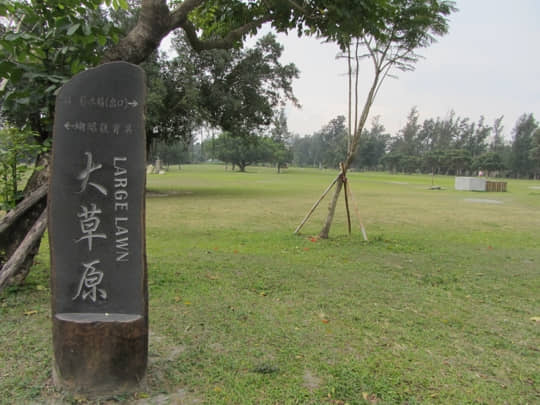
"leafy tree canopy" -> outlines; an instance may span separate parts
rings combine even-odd
[[[516,174],[520,176],[528,175],[534,169],[534,161],[531,159],[530,152],[533,147],[533,135],[538,127],[538,123],[535,119],[533,114],[524,114],[519,117],[513,130],[514,137],[512,147],[512,167]]]
[[[259,137],[252,135],[241,137],[234,136],[224,131],[215,141],[215,147],[216,157],[220,160],[238,167],[241,172],[244,172],[247,166],[259,162],[268,162],[272,160],[273,147],[273,143],[271,139],[266,137]]]
[[[174,47],[178,55],[172,59],[155,58],[144,64],[151,85],[148,98],[149,105],[147,118],[148,140],[155,136],[171,142],[182,140],[186,145],[190,142],[194,130],[202,126],[218,127],[234,136],[246,136],[259,132],[272,122],[275,110],[287,100],[296,101],[292,91],[292,80],[298,76],[298,69],[292,64],[282,65],[279,61],[283,48],[272,34],[268,34],[259,40],[253,48],[245,49],[193,51],[183,35],[177,35],[174,41]]]
[[[0,39],[0,81],[0,100],[2,104],[2,113],[8,121],[21,127],[28,124],[44,139],[48,137],[51,131],[55,96],[57,91],[71,76],[100,61],[105,48],[118,39],[118,29],[108,20],[105,12],[100,6],[101,0],[55,0],[51,1],[33,0],[0,0],[0,19],[2,35]],[[107,1],[116,6],[125,5],[123,0]]]

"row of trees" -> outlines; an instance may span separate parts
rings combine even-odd
[[[503,135],[503,117],[496,118],[493,125],[488,125],[482,117],[476,123],[468,118],[459,117],[452,111],[447,118],[430,118],[420,122],[418,109],[413,108],[409,114],[405,125],[394,137],[387,133],[378,116],[374,118],[370,128],[363,130],[351,166],[360,170],[386,170],[412,173],[417,172],[460,175],[483,171],[488,174],[527,178],[536,178],[540,173],[540,126],[532,114],[523,114],[517,121],[512,131],[512,141],[506,141]],[[307,166],[336,168],[345,159],[347,148],[347,132],[344,116],[339,116],[311,136],[294,137],[292,143],[293,163],[300,166]]]
[[[159,158],[165,165],[214,161],[218,160],[232,165],[233,170],[236,166],[240,172],[244,172],[247,166],[259,163],[271,164],[276,167],[278,173],[291,161],[293,157],[289,142],[291,136],[288,130],[286,116],[282,108],[273,119],[271,125],[260,132],[242,136],[235,135],[226,131],[221,133],[216,137],[214,133],[208,138],[200,142],[193,139],[188,143],[182,140],[175,142],[168,142],[161,140],[155,143],[149,160],[154,161]]]

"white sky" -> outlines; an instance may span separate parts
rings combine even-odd
[[[367,125],[371,125],[371,118],[378,115],[389,133],[395,135],[405,123],[408,114],[413,106],[417,106],[420,116],[420,122],[427,118],[446,117],[452,109],[458,116],[477,121],[483,114],[487,124],[492,125],[495,118],[504,115],[504,136],[509,140],[517,118],[524,113],[533,113],[536,119],[540,119],[540,0],[457,0],[456,5],[459,10],[451,16],[449,33],[428,48],[418,52],[426,59],[421,59],[413,72],[396,72],[398,79],[386,78],[371,110]],[[300,135],[312,134],[337,116],[347,114],[347,68],[345,60],[337,60],[338,47],[310,37],[297,38],[296,33],[278,35],[278,39],[285,47],[281,63],[294,62],[300,70],[300,78],[293,83],[294,92],[303,108],[298,109],[289,104],[286,108],[289,130]],[[368,59],[361,66],[360,79],[365,91],[360,91],[361,101],[367,92],[372,78]],[[255,42],[251,38],[247,46]]]
[[[428,118],[445,117],[452,109],[460,116],[476,121],[483,115],[491,126],[494,119],[504,114],[504,133],[509,140],[517,118],[524,113],[534,113],[536,120],[540,119],[540,0],[459,0],[455,3],[460,11],[452,15],[449,33],[430,47],[419,52],[426,58],[419,61],[414,72],[397,72],[398,79],[387,78],[383,85],[371,111],[368,126],[373,116],[379,115],[388,132],[393,135],[405,124],[407,115],[413,106],[417,106],[421,122]],[[301,71],[300,78],[294,82],[294,91],[302,106],[301,110],[288,105],[286,111],[290,130],[301,135],[311,134],[340,114],[347,115],[347,94],[346,61],[334,59],[339,50],[336,46],[311,38],[297,38],[295,33],[277,37],[285,48],[282,62],[294,62]],[[371,81],[370,67],[367,60],[361,67],[361,80],[367,88]]]

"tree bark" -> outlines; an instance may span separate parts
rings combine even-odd
[[[333,196],[329,204],[327,217],[323,227],[319,234],[319,238],[324,239],[328,239],[330,230],[333,220],[335,213],[335,211],[339,197],[343,184],[343,177],[339,176]]]
[[[125,37],[121,39],[117,45],[109,49],[104,55],[103,62],[108,62],[121,60],[137,64],[143,62],[159,45],[161,41],[172,29],[172,17],[168,6],[165,0],[143,0],[137,24]]]
[[[0,279],[4,280],[1,284],[10,285],[19,285],[24,282],[33,264],[35,255],[38,253],[43,232],[46,226],[46,217],[42,220],[43,231],[36,237],[28,239],[29,233],[42,218],[46,207],[45,193],[42,193],[44,185],[48,184],[49,170],[49,153],[40,156],[37,161],[37,166],[42,168],[33,173],[27,184],[25,191],[25,199],[4,217],[1,225],[0,238],[0,250],[3,254],[0,258],[1,267],[0,272]],[[24,250],[20,249],[24,243]]]
[[[37,221],[33,225],[9,260],[4,265],[0,274],[0,291],[15,277],[21,274],[21,269],[28,260],[28,252],[33,252],[37,244],[38,249],[43,234],[47,225],[47,213],[44,209]],[[30,266],[28,266],[28,271]]]
[[[46,196],[47,192],[47,184],[44,184],[36,190],[32,192],[22,201],[15,207],[4,216],[0,221],[0,234],[4,233],[8,229],[12,226],[15,221],[28,210],[30,209],[37,203]]]

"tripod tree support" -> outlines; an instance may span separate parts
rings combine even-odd
[[[344,164],[342,162],[340,165],[341,170],[337,177],[330,184],[311,208],[294,232],[294,234],[298,234],[301,229],[309,219],[320,203],[338,181],[340,178],[344,187],[345,195],[344,193],[348,225],[348,233],[351,234],[351,223],[349,201],[353,204],[353,207],[359,223],[364,240],[368,241],[366,230],[361,219],[358,207],[353,197],[351,189],[345,174]]]
[[[336,183],[342,175],[341,171],[339,174],[332,182],[323,193],[320,197],[314,204],[310,210],[306,215],[302,221],[298,226],[294,232],[294,234],[298,234],[301,229],[309,219],[313,213],[320,203]]]

